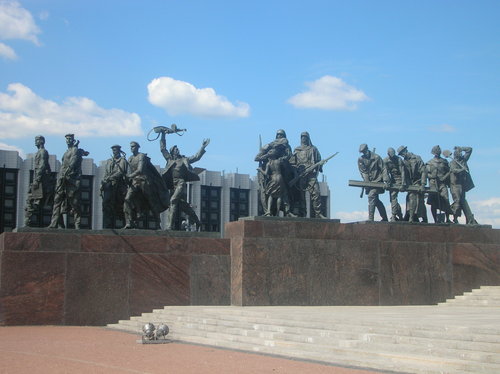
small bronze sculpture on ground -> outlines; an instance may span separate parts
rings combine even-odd
[[[398,149],[398,155],[403,157],[408,178],[408,185],[417,187],[419,191],[408,190],[406,202],[407,205],[405,215],[405,220],[412,222],[418,222],[421,217],[423,222],[427,222],[427,214],[424,202],[424,193],[427,182],[427,169],[425,164],[419,156],[409,152],[408,151],[406,146],[400,146]]]
[[[160,149],[162,154],[167,162],[166,169],[163,174],[163,178],[171,194],[167,228],[169,230],[179,230],[176,224],[176,217],[179,212],[184,212],[189,218],[191,224],[196,224],[198,230],[200,229],[201,223],[196,213],[187,201],[184,195],[184,189],[187,182],[196,181],[200,180],[198,175],[194,173],[191,164],[200,160],[205,153],[205,149],[210,142],[210,138],[204,140],[200,149],[194,156],[188,157],[180,154],[179,148],[175,145],[168,151],[166,145],[166,134],[172,132],[162,131],[160,141]]]
[[[304,217],[306,214],[306,203],[305,192],[308,191],[310,195],[312,212],[314,213],[314,218],[326,218],[321,212],[321,198],[319,184],[317,178],[319,172],[322,172],[321,156],[318,150],[312,143],[308,132],[301,132],[301,145],[295,148],[292,156],[290,159],[290,164],[296,169],[296,173],[299,177],[297,186],[301,192],[299,215]]]
[[[288,141],[284,130],[279,129],[276,134],[275,140],[265,145],[260,147],[259,153],[255,156],[255,161],[259,162],[258,172],[259,196],[264,215],[277,215],[276,211],[269,211],[268,196],[267,192],[269,189],[267,185],[269,181],[269,176],[265,174],[265,172],[269,158],[269,152],[275,148],[279,148],[278,152],[279,154],[279,159],[282,165],[282,176],[286,184],[293,178],[293,171],[289,165],[288,161],[292,155],[292,151]],[[288,198],[291,198],[290,193],[292,191],[287,191]]]
[[[73,213],[75,229],[80,229],[81,218],[80,187],[82,171],[82,164],[83,156],[86,156],[90,153],[78,147],[79,141],[74,140],[74,133],[65,135],[68,150],[63,154],[61,168],[58,175],[51,222],[49,228],[65,227],[62,221],[62,213]]]
[[[168,190],[163,179],[146,154],[139,152],[140,145],[134,141],[130,143],[132,155],[129,158],[128,163],[129,165],[127,179],[129,183],[124,203],[125,229],[138,228],[138,219],[151,211],[157,223],[157,228],[159,228],[160,220],[160,213],[167,209],[169,205],[169,195]]]
[[[427,203],[431,207],[431,211],[435,224],[440,222],[438,217],[437,210],[445,214],[445,223],[451,223],[448,215],[452,214],[448,194],[448,189],[450,177],[450,168],[447,160],[441,157],[441,149],[439,145],[437,145],[432,148],[431,153],[435,156],[427,162],[429,186],[437,190],[438,194],[428,194]]]
[[[382,158],[374,152],[370,151],[367,144],[361,144],[358,151],[363,154],[358,159],[358,169],[364,182],[383,182],[384,172],[384,164]],[[377,188],[363,187],[362,194],[364,189],[368,197],[368,220],[373,221],[374,219],[375,208],[377,208],[380,215],[383,221],[388,221],[386,210],[384,205],[380,200],[378,196],[384,192],[384,188]]]
[[[102,200],[103,224],[103,228],[115,228],[115,223],[117,219],[123,221],[124,217],[123,209],[125,198],[127,191],[127,170],[128,166],[125,154],[121,149],[121,145],[114,145],[111,147],[112,151],[112,156],[107,162],[105,166],[105,172],[100,189]]]
[[[469,171],[469,168],[467,163],[471,155],[472,151],[472,147],[461,147],[455,146],[453,154],[453,158],[450,163],[450,187],[453,200],[451,207],[454,217],[454,222],[457,223],[462,211],[465,216],[467,224],[477,224],[477,223],[466,199],[466,193],[475,187]]]
[[[35,145],[38,149],[38,150],[34,158],[33,175],[33,179],[29,189],[25,209],[25,225],[30,227],[30,220],[33,214],[38,210],[40,206],[50,205],[53,203],[54,193],[54,185],[49,162],[49,155],[45,147],[45,138],[41,135],[35,136]]]
[[[390,187],[398,187],[399,189],[392,189],[389,191],[390,195],[391,209],[392,214],[390,220],[392,222],[404,220],[401,207],[398,201],[398,195],[400,191],[404,191],[406,188],[406,169],[403,160],[397,156],[395,150],[392,148],[388,148],[387,154],[388,156],[383,159],[385,171],[384,182]]]

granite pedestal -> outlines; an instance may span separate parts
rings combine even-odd
[[[500,231],[487,226],[478,226],[367,222],[343,224],[335,220],[267,219],[259,217],[249,218],[226,224],[226,237],[231,240],[231,303],[238,306],[279,305],[422,305],[435,304],[474,288],[486,285],[500,285]]]
[[[134,230],[123,232],[109,230],[98,231],[76,230],[47,230],[25,229],[16,233],[4,233],[0,235],[0,325],[52,324],[57,325],[102,325],[168,305],[226,305],[230,303],[230,278],[229,239],[223,239],[200,233],[177,233]]]

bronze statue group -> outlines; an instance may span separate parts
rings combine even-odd
[[[463,212],[467,224],[477,224],[466,199],[466,192],[474,187],[467,163],[472,152],[472,147],[455,147],[453,155],[447,151],[442,153],[451,160],[442,157],[439,145],[432,148],[433,158],[425,164],[419,156],[409,152],[406,146],[399,147],[397,152],[392,148],[388,148],[387,157],[383,159],[362,143],[358,165],[363,181],[349,181],[350,186],[362,187],[361,195],[368,195],[368,219],[373,221],[376,208],[384,221],[389,221],[384,205],[378,197],[388,189],[391,203],[391,221],[428,222],[424,199],[426,195],[435,222],[452,222],[456,223]],[[187,183],[199,180],[191,165],[201,159],[210,140],[205,138],[197,154],[189,157],[182,155],[176,145],[167,150],[166,134],[179,134],[185,131],[173,125],[169,127],[160,126],[153,129],[160,138],[160,150],[166,161],[166,168],[161,175],[146,154],[140,152],[140,144],[134,141],[130,143],[131,156],[127,159],[119,144],[111,146],[112,156],[107,162],[100,189],[102,200],[103,228],[115,228],[116,218],[124,221],[124,229],[138,228],[140,219],[148,214],[153,216],[156,230],[160,228],[160,214],[168,209],[167,230],[178,230],[182,228],[178,216],[182,211],[196,229],[200,230],[200,220],[186,198],[185,189]],[[306,193],[310,195],[311,218],[326,218],[322,211],[318,176],[326,162],[338,153],[322,160],[319,150],[313,145],[308,131],[301,133],[300,144],[292,151],[284,130],[278,130],[273,141],[261,147],[255,159],[258,163],[259,198],[264,216],[307,217]],[[72,133],[65,135],[67,149],[62,158],[61,167],[55,182],[52,178],[48,152],[45,148],[45,138],[40,135],[35,138],[35,145],[38,149],[34,159],[33,176],[25,208],[25,225],[30,226],[32,217],[40,206],[52,206],[52,215],[49,228],[62,228],[66,226],[62,215],[72,215],[75,229],[79,229],[81,225],[81,214],[80,187],[82,175],[82,159],[90,153],[82,149]],[[403,213],[397,197],[400,192],[407,192],[405,213]],[[450,189],[453,201],[450,205],[448,189]]]
[[[166,229],[179,229],[174,218],[175,214],[181,211],[185,213],[199,230],[200,221],[183,194],[183,190],[186,182],[199,180],[198,175],[194,173],[191,164],[199,160],[205,152],[209,139],[204,140],[201,149],[195,156],[189,157],[182,155],[176,145],[167,150],[165,135],[182,132],[173,124],[170,128],[163,127],[154,128],[161,135],[160,149],[167,162],[165,172],[160,174],[147,155],[140,152],[140,144],[134,141],[130,143],[131,156],[127,159],[119,144],[111,146],[112,156],[106,163],[104,176],[102,180],[100,190],[102,198],[103,220],[103,228],[114,228],[114,222],[117,217],[123,217],[125,222],[123,229],[139,228],[138,221],[147,214],[153,214],[158,230],[160,221],[160,213],[169,208],[169,221]],[[45,140],[43,136],[37,136],[34,141],[38,149],[34,159],[34,168],[33,181],[29,189],[25,212],[25,225],[30,226],[32,216],[39,207],[45,205],[53,205],[51,222],[48,228],[65,228],[66,224],[63,219],[63,214],[72,215],[75,229],[80,229],[81,217],[80,187],[82,172],[82,159],[90,153],[78,147],[79,141],[75,141],[74,134],[66,134],[68,150],[64,153],[56,185],[51,182],[51,173],[48,154],[45,148]]]
[[[449,151],[443,151],[445,158],[441,157],[441,149],[439,145],[434,146],[431,151],[434,157],[425,164],[421,157],[408,151],[407,146],[400,146],[396,151],[390,147],[387,152],[387,157],[383,159],[366,145],[362,144],[359,149],[361,155],[358,160],[358,166],[363,182],[350,181],[349,185],[363,188],[361,194],[365,193],[368,197],[368,220],[374,221],[374,215],[376,208],[384,222],[389,220],[384,205],[378,197],[388,189],[391,203],[391,214],[390,221],[428,222],[425,198],[427,196],[426,202],[429,206],[435,223],[458,223],[458,217],[464,215],[467,224],[477,224],[466,198],[466,193],[474,187],[467,162],[471,156],[472,148],[455,146],[453,154]],[[404,216],[398,200],[398,192],[407,192],[406,201],[406,210]],[[453,200],[451,205],[449,198],[449,189]],[[449,216],[454,216],[452,221]]]

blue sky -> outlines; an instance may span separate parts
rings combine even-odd
[[[366,218],[367,201],[359,198],[359,190],[347,186],[348,179],[358,179],[357,162],[359,144],[366,143],[384,158],[388,147],[404,145],[427,161],[434,144],[449,149],[457,145],[475,148],[469,163],[476,186],[467,196],[479,221],[500,227],[500,143],[500,22],[500,2],[496,1],[172,1],[83,1],[41,0],[0,2],[0,147],[19,149],[23,154],[34,152],[33,136],[45,134],[47,150],[61,157],[65,149],[64,134],[73,132],[96,163],[109,157],[111,144],[120,143],[127,152],[130,140],[138,140],[155,164],[163,164],[158,142],[148,142],[145,135],[154,125],[175,123],[188,130],[184,137],[170,136],[166,141],[177,144],[184,154],[194,154],[204,138],[212,138],[206,154],[197,166],[213,170],[254,174],[260,134],[265,144],[273,139],[277,129],[285,129],[292,147],[298,146],[300,133],[307,130],[324,157],[339,152],[323,169],[332,193],[331,216],[347,220]],[[387,194],[381,198],[388,204]]]

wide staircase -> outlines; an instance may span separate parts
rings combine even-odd
[[[350,367],[366,368],[403,373],[457,373],[500,373],[500,307],[488,300],[486,304],[480,297],[480,305],[475,305],[478,299],[472,298],[473,302],[461,305],[454,301],[438,306],[356,306],[301,307],[289,306],[246,307],[224,306],[170,306],[107,326],[112,328],[141,334],[141,328],[146,323],[166,323],[170,328],[169,338],[178,341],[308,360]],[[469,294],[479,297],[499,291],[500,287],[484,287]]]
[[[489,307],[500,307],[500,286],[483,286],[479,289],[475,289],[470,292],[465,292],[464,294],[448,300],[446,302],[437,304],[443,306],[471,306],[482,307],[480,306]]]

